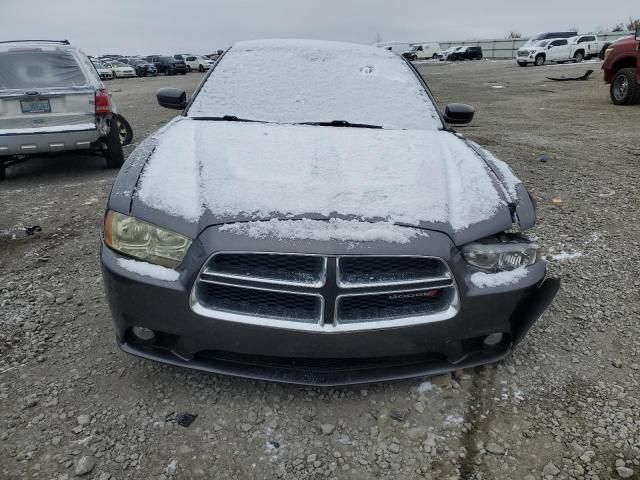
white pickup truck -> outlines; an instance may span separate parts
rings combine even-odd
[[[572,62],[580,63],[586,57],[585,44],[570,41],[578,36],[569,39],[565,38],[548,39],[539,41],[532,46],[524,47],[519,50],[517,56],[517,62],[520,66],[524,67],[531,63],[537,66],[541,66],[548,62],[555,62],[559,63]]]
[[[592,34],[588,34],[584,35],[579,35],[569,39],[569,43],[577,46],[576,53],[579,51],[583,52],[583,58],[588,59],[599,56],[606,42],[602,40],[599,40],[597,36]]]

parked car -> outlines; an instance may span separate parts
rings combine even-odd
[[[604,48],[606,42],[600,41],[596,35],[579,35],[569,39],[570,44],[579,46],[575,49],[574,58],[579,62],[583,59],[589,59],[599,57]]]
[[[150,56],[145,58],[148,62],[153,63],[157,70],[157,73],[161,73],[166,75],[185,74],[188,72],[186,64],[183,60],[178,60],[171,56]]]
[[[112,69],[103,64],[99,62],[92,62],[96,69],[99,75],[99,77],[103,80],[110,80],[114,78]]]
[[[439,60],[443,61],[447,61],[449,60],[451,55],[457,51],[463,48],[463,46],[453,46],[437,54]]]
[[[139,145],[115,181],[107,206],[101,250],[103,276],[118,343],[124,351],[152,360],[219,373],[302,384],[338,385],[413,377],[495,362],[509,354],[555,297],[560,281],[545,278],[546,267],[537,244],[520,233],[535,225],[535,203],[509,167],[481,147],[454,132],[449,125],[471,122],[475,110],[467,105],[452,104],[442,113],[421,75],[396,54],[373,46],[305,40],[270,40],[236,43],[217,63],[183,113]],[[165,87],[157,93],[159,105],[183,110],[188,100],[185,91]]]
[[[527,40],[523,47],[530,47],[542,40],[556,39],[565,38],[567,39],[578,35],[577,31],[562,31],[560,32],[547,32],[538,34],[531,37]]]
[[[413,61],[418,60],[434,59],[438,58],[438,54],[441,50],[441,46],[437,43],[429,43],[425,44],[418,44],[412,45],[410,49],[402,54],[406,58]]]
[[[129,59],[129,65],[135,70],[137,77],[155,76],[158,74],[158,70],[154,64],[142,59]]]
[[[224,52],[223,50],[217,50],[217,51],[209,55],[208,54],[209,59],[215,62]]]
[[[530,47],[523,47],[518,50],[516,62],[522,67],[526,67],[529,63],[537,66],[541,66],[548,62],[552,62],[563,63],[572,61],[575,62],[581,62],[584,57],[584,48],[582,45],[572,44],[566,38],[554,39],[543,40]]]
[[[0,41],[0,179],[5,178],[5,168],[17,158],[75,150],[93,151],[104,155],[108,167],[118,168],[125,162],[116,124],[117,113],[115,104],[103,85],[95,68],[86,56],[67,41],[40,41]]]
[[[134,69],[130,66],[124,63],[116,61],[111,62],[105,62],[104,65],[108,68],[110,68],[115,78],[126,78],[135,77],[136,73]]]
[[[483,57],[483,52],[481,46],[464,46],[460,47],[451,53],[448,58],[449,61],[476,60],[481,60]]]
[[[628,105],[640,103],[640,28],[638,28],[634,37],[628,37],[612,43],[607,49],[604,62],[602,66],[605,82],[610,85],[610,97],[614,104],[619,105]]]
[[[203,72],[211,68],[214,62],[208,58],[204,56],[189,56],[185,58],[185,62],[187,66],[188,71],[197,70]]]

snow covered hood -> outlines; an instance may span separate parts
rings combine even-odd
[[[366,129],[209,121],[180,118],[156,134],[155,147],[142,172],[132,204],[132,215],[147,218],[149,210],[162,212],[187,223],[198,225],[198,232],[209,226],[240,221],[295,218],[323,219],[328,218],[358,219],[389,222],[445,232],[456,240],[471,240],[511,228],[512,221],[507,202],[519,182],[504,163],[491,157],[492,167],[480,156],[478,147],[447,131]],[[509,185],[502,185],[494,172],[498,170]]]

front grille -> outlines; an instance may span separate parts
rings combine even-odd
[[[425,282],[450,278],[448,274],[448,266],[440,259],[428,257],[407,257],[399,256],[395,257],[379,256],[354,256],[338,258],[338,275],[340,287],[350,287],[372,285],[399,285],[409,283]]]
[[[222,253],[213,256],[204,272],[206,274],[235,278],[242,278],[281,284],[322,285],[326,261],[324,257],[318,256],[292,255],[281,255],[254,253]]]
[[[268,290],[252,289],[215,283],[199,282],[197,296],[208,307],[218,311],[241,314],[247,314],[257,317],[272,318],[286,320],[294,319],[300,322],[316,323],[320,320],[321,308],[320,297]]]
[[[337,315],[341,323],[377,322],[386,320],[429,315],[440,311],[450,303],[451,299],[452,289],[437,289],[415,292],[390,293],[366,295],[354,295],[343,297],[338,300]]]
[[[267,253],[221,252],[212,256],[203,269],[194,286],[191,299],[192,308],[197,314],[221,320],[310,331],[350,331],[427,323],[452,318],[458,311],[458,295],[454,279],[447,264],[441,258],[414,256],[337,256]]]

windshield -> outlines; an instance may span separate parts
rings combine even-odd
[[[550,40],[544,40],[536,43],[535,46],[540,47],[546,47],[550,42]]]
[[[412,129],[435,130],[443,126],[434,104],[411,68],[399,57],[384,49],[332,42],[293,40],[275,40],[239,43],[229,50],[201,88],[188,112],[188,117],[232,117],[277,123],[291,123],[343,121],[352,124],[379,126],[390,129]]]
[[[121,62],[114,62],[113,61],[112,66],[117,67],[128,67],[128,65]]]
[[[81,86],[89,84],[72,53],[61,51],[9,51],[0,53],[0,89],[30,89]]]
[[[414,45],[410,47],[410,51],[417,51],[419,47],[419,45]]]

